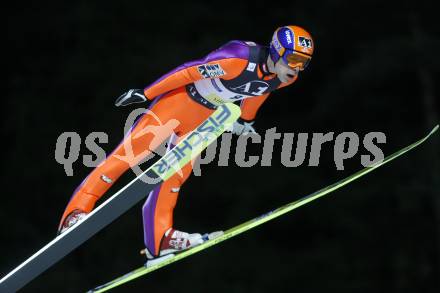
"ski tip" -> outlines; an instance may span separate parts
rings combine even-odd
[[[431,136],[439,129],[439,125],[437,124],[430,132],[425,138],[426,139],[427,139]]]

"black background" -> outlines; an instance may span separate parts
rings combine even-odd
[[[121,140],[125,118],[132,109],[120,109],[113,106],[114,99],[126,89],[144,87],[177,65],[199,58],[232,39],[250,40],[267,45],[276,27],[289,24],[301,25],[312,33],[316,47],[312,63],[295,84],[273,94],[259,112],[256,127],[262,133],[275,125],[280,132],[336,132],[353,131],[362,136],[371,131],[385,132],[388,142],[380,147],[388,154],[418,139],[439,122],[439,88],[440,49],[438,15],[432,7],[434,1],[344,1],[184,2],[117,1],[13,2],[7,9],[7,36],[2,45],[4,50],[6,90],[2,100],[2,162],[0,220],[0,274],[5,274],[53,238],[59,219],[72,191],[90,171],[79,160],[74,165],[74,176],[68,178],[54,157],[56,139],[64,131],[77,131],[83,139],[92,131],[108,132],[110,142],[102,147],[108,152]],[[122,287],[120,292],[439,292],[440,231],[439,138],[437,134],[429,143],[327,197],[204,252]],[[280,146],[277,142],[272,167],[239,168],[231,161],[231,167],[205,166],[202,177],[192,177],[183,188],[175,213],[175,228],[187,231],[206,231],[229,228],[336,181],[361,168],[360,157],[365,150],[346,162],[345,171],[337,171],[333,162],[333,143],[324,144],[319,167],[308,167],[306,163],[294,169],[280,165]],[[144,261],[137,253],[143,247],[140,204],[27,286],[22,292],[83,292],[141,265]],[[251,145],[249,154],[261,154],[262,145]],[[132,177],[131,172],[119,182],[119,187]],[[81,156],[91,153],[82,145]]]

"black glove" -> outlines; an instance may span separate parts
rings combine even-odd
[[[134,103],[140,103],[148,101],[148,100],[144,94],[144,91],[141,89],[132,89],[119,96],[115,102],[115,106],[125,106]]]

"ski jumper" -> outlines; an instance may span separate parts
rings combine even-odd
[[[242,119],[253,120],[259,108],[271,92],[294,82],[296,78],[288,83],[282,83],[276,76],[268,71],[266,62],[269,55],[269,49],[251,42],[231,41],[202,59],[185,63],[165,75],[144,89],[145,96],[150,100],[154,100],[149,111],[138,119],[120,145],[97,167],[89,175],[75,191],[63,214],[61,222],[74,210],[79,210],[89,213],[95,204],[119,177],[131,167],[137,164],[154,150],[167,138],[174,134],[175,143],[209,117],[214,110],[223,103],[241,101]],[[173,211],[182,185],[188,178],[192,170],[191,162],[182,169],[181,175],[177,173],[150,193],[143,207],[144,238],[146,247],[152,255],[157,256],[164,233],[173,226]],[[130,160],[121,160],[127,154],[123,144],[129,139],[134,157]],[[159,127],[151,133],[144,130],[150,127]]]

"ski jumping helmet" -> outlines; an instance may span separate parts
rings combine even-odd
[[[298,26],[284,26],[279,28],[274,32],[270,46],[270,57],[275,64],[281,57],[285,63],[291,67],[296,67],[300,66],[300,70],[304,70],[308,65],[312,57],[314,49],[314,43],[310,34],[302,28]]]

